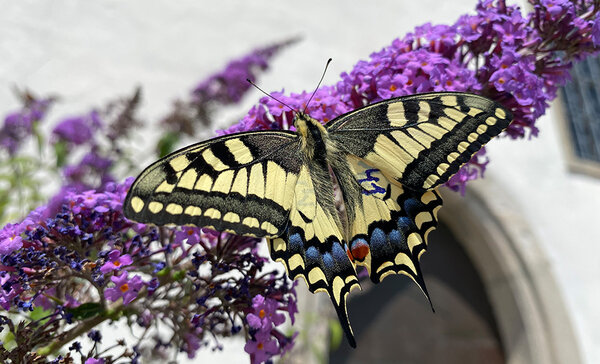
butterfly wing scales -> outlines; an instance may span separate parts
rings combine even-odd
[[[442,205],[442,199],[436,191],[416,192],[404,189],[386,176],[380,170],[349,154],[348,159],[353,173],[361,187],[360,194],[355,203],[354,213],[350,222],[349,254],[355,263],[366,267],[373,282],[378,283],[390,274],[404,274],[411,278],[429,298],[419,264],[419,258],[426,249],[428,235],[437,225],[437,213]]]
[[[403,186],[416,191],[428,190],[443,184],[487,142],[507,127],[511,120],[511,114],[498,103],[477,95],[451,92],[441,92],[415,95],[386,100],[340,116],[327,125],[330,137],[340,145],[349,153],[357,156],[386,173],[391,178]]]
[[[149,166],[136,180],[131,187],[124,204],[125,215],[132,220],[154,223],[158,225],[171,224],[190,224],[251,236],[279,236],[285,229],[298,173],[302,164],[298,148],[298,139],[296,133],[280,131],[262,131],[228,135],[196,144],[175,152]]]
[[[276,239],[269,239],[269,246],[272,259],[283,262],[290,278],[295,279],[299,277],[303,277],[310,291],[314,293],[321,291],[326,292],[330,297],[345,332],[351,345],[356,346],[349,320],[346,307],[346,298],[350,291],[359,286],[354,265],[350,261],[345,249],[345,244],[336,213],[327,208],[327,203],[323,204],[316,197],[314,184],[306,167],[302,167],[298,179],[289,219],[288,233]]]

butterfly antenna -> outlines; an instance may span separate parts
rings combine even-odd
[[[315,89],[312,94],[305,106],[305,107],[302,112],[304,114],[309,105],[312,99],[319,88],[321,83],[323,80],[326,73],[328,67],[332,60],[332,58],[329,58],[325,66],[324,70],[316,88]]]
[[[298,111],[282,101],[266,92],[263,90],[248,78],[245,80],[261,92],[270,98],[289,108],[290,110],[295,112],[298,113]]]

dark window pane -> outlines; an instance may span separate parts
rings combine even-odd
[[[575,64],[572,71],[572,80],[563,89],[564,100],[567,113],[568,125],[575,153],[579,158],[600,162],[600,62],[600,58],[588,58]]]

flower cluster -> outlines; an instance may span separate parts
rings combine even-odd
[[[294,321],[294,316],[297,311],[296,302],[292,299],[285,306],[273,298],[266,298],[261,295],[256,295],[252,301],[252,312],[246,316],[250,329],[250,337],[245,346],[245,351],[250,354],[252,363],[261,363],[275,355],[279,355],[283,356],[291,347],[293,343],[293,339],[297,334],[290,338],[283,335],[275,328],[285,322],[285,316],[279,310],[287,311],[291,319],[293,325]]]
[[[0,360],[15,359],[18,352],[26,351],[49,354],[74,338],[72,332],[90,332],[90,339],[98,344],[101,338],[89,331],[98,324],[124,316],[147,332],[148,342],[134,350],[124,351],[121,355],[133,358],[135,352],[168,350],[167,342],[192,358],[198,349],[208,346],[220,347],[217,338],[245,332],[253,339],[268,337],[275,338],[265,358],[281,355],[292,346],[292,338],[285,336],[278,327],[285,321],[285,316],[273,310],[284,310],[292,318],[297,309],[294,289],[283,273],[262,268],[268,259],[258,253],[259,239],[246,238],[190,227],[157,229],[127,220],[122,214],[122,202],[131,183],[130,177],[124,184],[108,183],[102,191],[69,192],[63,196],[61,212],[50,218],[45,218],[45,208],[36,209],[20,223],[6,225],[0,232],[0,305],[4,310],[28,312],[38,308],[44,311],[44,323],[36,321],[30,323],[32,336],[38,328],[54,325],[55,337],[42,348],[34,347],[40,343],[23,332],[19,333],[19,348],[0,355]],[[87,360],[103,360],[111,364],[115,358],[98,355],[103,352],[96,347],[81,356]],[[150,334],[153,322],[160,319],[173,331]],[[269,330],[258,336],[251,314],[256,313],[266,319],[260,328]],[[72,354],[82,351],[78,343],[69,348]],[[265,304],[259,308],[256,297],[260,297]],[[68,324],[76,324],[75,329],[69,330]]]
[[[27,138],[34,134],[37,124],[43,120],[54,101],[54,98],[37,98],[29,92],[25,92],[19,95],[24,106],[19,110],[11,113],[6,116],[3,124],[0,130],[0,148],[6,150],[10,155],[14,155],[25,142]]]
[[[172,113],[162,120],[163,122],[172,133],[178,134],[182,133],[191,136],[196,135],[198,124],[209,126],[212,122],[212,115],[215,108],[238,103],[252,86],[247,80],[256,81],[259,73],[268,69],[270,60],[284,48],[296,42],[298,40],[294,38],[265,47],[259,48],[240,58],[230,61],[224,69],[206,78],[193,89],[190,101],[177,100]]]
[[[53,97],[38,98],[28,91],[17,94],[22,104],[21,108],[6,115],[0,126],[0,175],[3,179],[0,188],[0,222],[4,222],[12,218],[22,216],[29,210],[44,200],[39,191],[41,184],[32,177],[38,172],[42,163],[39,159],[23,152],[29,149],[23,147],[32,145],[31,141],[36,141],[38,153],[42,153],[43,144],[39,126],[45,119],[51,107],[55,101]]]
[[[567,81],[572,58],[584,57],[596,51],[600,45],[600,19],[598,15],[599,2],[559,0],[532,1],[534,12],[524,15],[517,6],[507,6],[503,0],[482,0],[478,3],[476,15],[465,15],[452,25],[437,25],[425,24],[403,38],[394,40],[389,46],[371,55],[369,60],[359,61],[351,71],[341,75],[341,80],[334,86],[324,86],[318,89],[307,111],[314,118],[326,122],[343,113],[368,104],[392,97],[432,91],[463,91],[481,94],[499,102],[512,111],[514,120],[504,133],[513,138],[537,135],[536,120],[545,113],[549,102],[556,97],[557,89]],[[260,105],[253,107],[243,119],[224,133],[248,130],[289,128],[294,113],[270,98],[263,98]],[[484,149],[468,163],[446,185],[452,189],[464,191],[465,183],[482,175],[487,162]],[[273,92],[275,97],[299,111],[305,108],[311,94],[305,93],[287,95]]]
[[[119,143],[126,138],[134,127],[141,124],[135,115],[141,99],[141,91],[137,88],[131,97],[117,99],[101,110],[95,109],[82,115],[67,117],[59,121],[52,131],[52,141],[56,157],[56,164],[61,168],[64,179],[62,191],[57,195],[61,197],[68,191],[82,191],[90,189],[102,190],[108,183],[116,181],[111,172],[122,158],[122,148]]]
[[[220,348],[219,338],[243,333],[251,340],[253,330],[245,316],[252,310],[252,298],[257,295],[277,304],[280,309],[295,313],[295,291],[283,273],[269,270],[263,265],[269,260],[258,253],[259,240],[202,230],[196,227],[154,228],[127,220],[122,214],[122,204],[132,179],[116,185],[113,175],[116,166],[133,166],[125,157],[121,143],[133,127],[142,125],[136,116],[142,93],[138,88],[131,97],[119,99],[106,106],[81,115],[62,118],[54,127],[50,138],[58,167],[64,178],[62,188],[47,204],[36,209],[18,223],[5,225],[0,231],[0,306],[3,310],[32,316],[25,326],[13,325],[8,315],[0,318],[16,341],[3,343],[8,350],[0,352],[0,361],[27,362],[43,361],[70,342],[66,356],[59,355],[53,362],[68,363],[78,354],[85,363],[113,363],[124,357],[135,363],[142,357],[165,356],[167,351],[182,351],[191,358],[203,347]],[[237,102],[248,87],[245,77],[255,78],[258,71],[266,68],[269,60],[285,43],[257,50],[239,61],[231,63],[225,70],[202,84],[214,91],[232,82],[230,98],[212,93],[203,95],[202,87],[197,88],[195,103],[208,103],[211,96],[221,104]],[[8,151],[17,158],[18,144],[35,131],[35,124],[42,119],[51,99],[40,101],[29,96],[23,111],[9,115],[2,136]],[[124,316],[144,331],[141,343],[128,348],[123,340],[101,351],[102,337],[94,327],[106,321],[114,321]],[[269,353],[269,358],[282,354],[293,345],[292,338],[282,334],[279,320],[269,333],[278,339],[278,349]],[[79,341],[72,341],[86,333],[93,345],[85,354]],[[151,329],[158,320],[172,330],[158,333]],[[120,354],[113,352],[119,347],[124,349]],[[17,186],[25,181],[16,177]],[[45,141],[39,134],[39,144]]]

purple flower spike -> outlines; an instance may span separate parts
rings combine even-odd
[[[54,98],[37,99],[32,95],[27,92],[19,95],[23,101],[23,106],[21,110],[9,114],[4,118],[4,123],[0,129],[0,146],[8,151],[10,155],[14,155],[27,137],[31,136],[33,132],[35,123],[42,121],[50,107],[54,103]]]
[[[480,0],[477,6],[477,15],[463,15],[454,25],[439,25],[425,24],[403,38],[394,40],[390,46],[372,54],[368,60],[359,61],[351,71],[341,75],[341,80],[334,86],[324,86],[319,89],[307,111],[314,118],[326,122],[345,112],[389,98],[432,91],[461,91],[477,93],[502,103],[515,117],[504,133],[513,138],[537,135],[536,120],[545,113],[550,101],[556,97],[558,88],[567,81],[571,59],[594,53],[600,42],[600,17],[597,9],[589,8],[588,3],[563,0],[531,1],[535,11],[525,17],[517,6],[507,6],[504,1]],[[253,107],[241,121],[220,134],[251,130],[276,129],[290,129],[294,113],[270,98],[263,98],[258,106]],[[481,176],[485,166],[474,158],[445,185],[462,192],[465,182]],[[273,95],[296,110],[304,110],[306,101],[310,95],[306,93],[286,95],[275,91]],[[322,93],[326,94],[326,103],[316,97]]]
[[[90,127],[88,119],[85,117],[75,117],[66,119],[60,123],[54,128],[53,133],[58,139],[78,145],[84,144],[85,143],[92,139],[93,135],[92,128]]]

